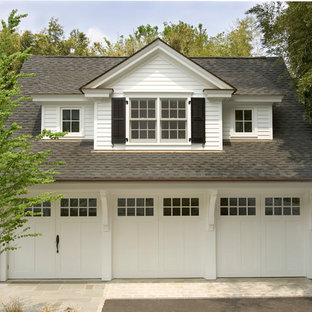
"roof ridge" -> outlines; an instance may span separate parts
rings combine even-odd
[[[211,56],[190,56],[186,58],[193,59],[252,59],[250,60],[257,59],[277,59],[282,57],[276,56],[261,56],[251,57],[227,57],[221,56],[223,57]],[[129,57],[130,56],[89,56],[69,55],[33,55],[30,57],[34,57],[53,58],[121,58],[125,59]]]
[[[31,55],[31,57],[35,57],[52,58],[128,58],[128,56],[86,56],[68,55]]]
[[[247,57],[223,57],[225,56],[220,57],[202,56],[191,56],[188,58],[197,59],[274,59],[281,58],[278,56],[259,56],[251,57],[253,56]]]

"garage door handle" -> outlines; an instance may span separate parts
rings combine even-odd
[[[56,248],[58,254],[59,252],[59,243],[60,239],[58,234],[56,237]]]

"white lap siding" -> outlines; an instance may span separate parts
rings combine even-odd
[[[93,136],[94,130],[94,124],[93,103],[75,103],[71,102],[69,103],[64,102],[60,103],[51,103],[42,105],[42,129],[46,129],[55,132],[62,131],[61,120],[61,108],[80,108],[81,112],[81,126],[83,130],[83,135],[82,139],[93,139],[94,135]]]
[[[133,90],[140,92],[167,92],[191,90],[196,93],[199,92],[201,93],[204,88],[207,88],[207,83],[202,81],[188,70],[181,68],[181,65],[175,63],[172,59],[160,54],[147,61],[127,75],[124,76],[119,80],[112,83],[109,87],[112,87],[116,93]],[[212,83],[209,87],[213,88]]]
[[[223,150],[222,125],[222,100],[214,100],[206,99],[205,120],[206,141],[205,146],[205,150]]]
[[[43,105],[42,108],[42,129],[46,129],[55,132],[59,131],[60,125],[60,110],[59,105],[55,105],[51,104],[53,105]]]
[[[269,140],[273,139],[272,110],[272,104],[245,104],[239,105],[231,103],[228,103],[223,106],[223,139],[231,139],[235,137],[233,136],[235,121],[235,108],[240,108],[241,109],[245,107],[253,110],[254,136],[250,137],[247,133],[246,137],[242,132],[239,136],[239,139],[254,139]],[[235,138],[238,138],[236,134]]]
[[[265,105],[257,106],[257,129],[258,139],[273,139],[272,114],[272,106],[270,103],[269,105]]]
[[[94,136],[94,150],[100,150],[106,149],[112,147],[111,138],[111,99],[103,99],[105,100],[95,102],[95,116],[94,121],[95,119]]]
[[[84,121],[83,119],[84,125],[84,137],[87,139],[93,139],[94,137],[94,110],[93,103],[91,104],[85,105],[83,106],[84,110]]]

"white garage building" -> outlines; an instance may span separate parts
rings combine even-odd
[[[284,64],[280,58],[187,58],[158,39],[129,58],[103,57],[64,57],[34,56],[23,64],[23,72],[34,72],[36,77],[22,79],[23,93],[32,95],[33,100],[25,103],[14,116],[26,133],[39,133],[43,128],[55,131],[68,131],[66,137],[57,141],[43,140],[35,147],[39,150],[52,149],[54,160],[63,160],[67,163],[58,169],[61,173],[53,184],[37,187],[30,192],[53,191],[64,195],[61,200],[28,208],[34,212],[42,212],[40,216],[29,217],[29,224],[34,232],[44,234],[40,237],[23,239],[19,243],[22,248],[0,256],[0,280],[17,279],[97,278],[104,280],[115,278],[170,278],[201,277],[209,279],[220,277],[253,277],[312,276],[312,127],[302,120],[303,109],[297,101]]]

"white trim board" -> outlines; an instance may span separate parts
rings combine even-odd
[[[244,95],[234,94],[229,102],[240,102],[259,103],[272,103],[281,102],[283,98],[283,95]]]
[[[49,94],[43,95],[45,94],[35,95],[36,94],[32,95],[32,100],[36,102],[80,102],[90,102],[90,100],[86,98],[83,94],[71,95],[63,95],[65,94],[59,95],[53,95]]]

